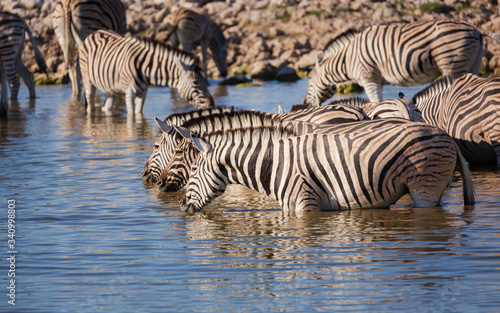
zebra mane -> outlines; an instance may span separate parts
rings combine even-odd
[[[317,55],[317,59],[319,66],[329,57],[353,40],[360,32],[358,29],[353,28],[349,28],[328,42],[324,49]]]
[[[353,106],[359,108],[361,108],[367,104],[370,103],[370,100],[365,98],[357,97],[353,97],[349,98],[341,99],[333,101],[326,105],[338,105],[338,104],[342,105],[346,105]]]
[[[279,125],[281,121],[275,118],[273,114],[264,112],[245,110],[233,110],[228,112],[224,112],[203,116],[186,121],[182,126],[186,128],[195,128],[199,125],[213,125],[214,129],[221,130],[253,126],[252,127],[262,126]]]
[[[225,140],[249,142],[261,141],[266,140],[278,140],[285,139],[296,136],[298,135],[295,132],[292,127],[281,126],[263,126],[247,127],[214,131],[214,132],[205,133],[202,137],[210,142],[220,139]]]
[[[181,60],[188,65],[192,65],[194,64],[198,66],[202,63],[196,55],[192,53],[173,46],[170,44],[161,42],[155,39],[147,38],[143,38],[133,37],[136,41],[147,49],[157,51],[163,54],[172,54]]]
[[[209,108],[205,109],[194,110],[187,112],[171,114],[163,121],[170,125],[174,124],[179,125],[187,121],[204,116],[215,114],[219,114],[225,112],[231,112],[237,110],[233,107],[217,107],[213,108]]]
[[[457,79],[465,74],[452,74],[444,77],[432,83],[422,90],[413,96],[412,101],[413,103],[418,104],[441,92],[445,90]]]

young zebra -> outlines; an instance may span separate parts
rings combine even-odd
[[[190,53],[156,42],[138,39],[133,37],[125,37],[113,31],[100,30],[88,36],[80,50],[80,63],[87,104],[87,111],[90,112],[94,106],[96,86],[107,94],[103,111],[108,111],[112,109],[114,102],[114,93],[126,93],[126,100],[127,110],[131,115],[135,104],[135,114],[141,114],[148,87],[151,84],[176,88],[179,92],[180,96],[198,108],[214,107],[213,100],[207,88],[206,82],[197,65],[197,59]]]
[[[199,152],[192,143],[192,138],[197,136],[203,132],[210,132],[238,128],[240,123],[240,116],[236,115],[231,116],[227,114],[218,116],[210,116],[209,119],[217,119],[217,121],[207,121],[201,118],[191,120],[180,127],[173,126],[183,138],[177,145],[172,155],[173,156],[164,169],[157,184],[161,191],[177,191],[185,185],[190,176],[192,165],[198,156]],[[343,133],[347,134],[355,132],[369,131],[386,127],[407,123],[408,121],[401,119],[392,119],[388,118],[383,120],[355,122],[334,125],[310,123],[296,120],[268,122],[263,118],[254,122],[245,124],[250,125],[251,123],[253,127],[259,126],[278,125],[289,128],[297,135],[301,135],[313,133],[338,134]],[[228,125],[224,127],[207,127],[211,124]],[[233,118],[239,123],[231,123]],[[252,112],[244,114],[251,114]]]
[[[467,74],[455,79],[446,79],[435,82],[414,96],[413,100],[422,113],[424,119],[427,123],[437,126],[445,131],[455,139],[464,157],[472,164],[496,164],[500,169],[500,78],[480,78],[472,74]],[[437,93],[436,90],[444,90]]]
[[[173,45],[178,47],[181,43],[183,49],[187,51],[193,51],[197,45],[201,45],[203,62],[205,77],[208,82],[207,71],[207,48],[210,49],[213,55],[213,59],[217,67],[221,77],[227,76],[226,57],[227,59],[227,49],[230,39],[226,39],[218,25],[206,16],[195,12],[186,8],[180,8],[169,15],[167,22],[168,31],[167,40]]]
[[[493,36],[499,41],[499,36],[493,34],[485,33],[470,25],[459,21],[449,20],[434,20],[402,24],[395,24],[372,26],[354,36],[348,37],[341,35],[337,38],[343,38],[337,46],[337,50],[325,60],[321,52],[318,56],[315,69],[312,73],[304,103],[310,106],[317,106],[332,96],[335,91],[335,84],[347,81],[353,81],[364,87],[371,102],[382,102],[382,85],[389,84],[404,86],[414,86],[424,84],[432,81],[442,74],[444,76],[456,73],[479,73],[483,52],[483,35]]]
[[[11,92],[10,99],[17,99],[20,86],[19,74],[28,88],[30,98],[36,98],[35,84],[33,75],[24,65],[22,59],[25,37],[25,33],[27,33],[33,46],[36,61],[39,66],[41,71],[46,72],[47,68],[45,62],[33,36],[29,28],[26,23],[22,18],[15,14],[4,11],[0,13],[0,57]],[[7,98],[7,91],[5,89],[3,97]]]
[[[126,33],[126,16],[124,4],[119,0],[102,0],[98,1],[88,0],[58,0],[53,15],[53,27],[59,44],[62,50],[71,83],[72,83],[73,97],[79,97],[81,92],[81,76],[78,64],[76,49],[81,47],[88,35],[100,29],[106,29],[115,31],[122,34]]]
[[[241,110],[235,112],[234,108],[223,112],[215,110],[213,111],[201,111],[204,118],[209,118],[220,113],[228,112],[225,117],[231,117],[235,119],[234,121],[222,122],[217,123],[205,122],[202,120],[196,123],[202,124],[198,130],[209,131],[217,130],[221,128],[232,128],[236,125],[245,126],[250,126],[254,124],[241,124],[243,123],[237,114],[258,115],[264,117],[270,117],[279,121],[302,121],[321,124],[336,124],[369,119],[360,109],[353,107],[339,104],[340,105],[325,106],[312,108],[306,110],[282,114],[273,114],[261,112]],[[166,119],[164,124],[156,118],[162,132],[159,139],[156,141],[154,150],[147,162],[142,173],[145,180],[150,181],[158,181],[164,170],[172,157],[174,150],[180,139],[171,125],[183,125],[185,120],[187,122],[194,117],[189,114],[187,119],[185,115],[174,115]]]
[[[323,210],[340,210],[366,208],[387,208],[405,194],[410,193],[416,207],[426,207],[439,205],[443,192],[452,176],[456,163],[460,164],[463,183],[464,204],[469,205],[474,204],[474,191],[468,168],[453,139],[439,128],[421,123],[405,123],[399,126],[353,134],[310,134],[296,137],[294,132],[276,126],[213,132],[192,140],[201,152],[194,166],[193,172],[183,192],[181,203],[182,210],[190,212],[199,211],[216,197],[224,192],[228,184],[240,184],[278,200],[284,211]]]

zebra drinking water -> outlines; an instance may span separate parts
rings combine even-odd
[[[227,59],[227,49],[230,39],[225,38],[221,29],[216,23],[206,16],[198,13],[190,9],[184,8],[180,8],[170,14],[167,21],[168,31],[167,40],[173,45],[178,47],[181,43],[183,49],[187,51],[193,51],[197,45],[201,45],[205,78],[208,79],[207,74],[207,48],[210,49],[213,55],[213,59],[219,71],[221,77],[227,76],[226,57]]]
[[[281,127],[254,127],[209,133],[199,137],[193,137],[193,144],[201,151],[194,165],[193,172],[184,190],[181,202],[182,209],[189,212],[200,211],[205,205],[224,192],[228,184],[240,184],[278,200],[284,211],[295,210],[339,210],[365,208],[387,208],[408,192],[417,207],[437,206],[457,164],[461,167],[463,183],[464,204],[469,205],[474,203],[473,185],[466,163],[453,139],[439,128],[422,123],[405,123],[394,127],[353,134],[321,134],[315,133],[296,137],[294,132]]]
[[[455,139],[463,155],[470,163],[482,165],[487,164],[496,164],[500,169],[500,78],[481,78],[472,74],[467,74],[460,77],[451,77],[440,80],[432,84],[414,96],[413,100],[421,112],[425,121],[444,130]]]
[[[56,37],[62,50],[71,83],[72,83],[73,97],[79,97],[81,90],[81,76],[77,58],[76,60],[77,48],[81,47],[87,36],[96,31],[102,29],[112,30],[122,34],[126,33],[126,19],[125,8],[123,4],[120,0],[102,0],[98,1],[88,0],[58,0],[53,15],[53,24]]]
[[[498,41],[500,36],[484,32],[466,23],[452,20],[434,20],[402,24],[395,24],[371,26],[354,35],[353,31],[347,31],[348,36],[342,34],[338,36],[337,44],[332,51],[328,50],[329,57],[325,59],[322,52],[318,54],[315,68],[311,73],[311,77],[304,103],[310,106],[317,106],[332,96],[335,91],[335,84],[348,81],[353,81],[364,87],[371,102],[382,102],[382,85],[389,84],[404,86],[414,86],[424,84],[432,81],[442,74],[444,76],[459,73],[479,73],[483,52],[483,35],[494,36]]]
[[[22,55],[25,39],[25,34],[27,33],[32,44],[35,55],[35,59],[41,71],[46,72],[47,68],[43,57],[29,28],[26,23],[22,18],[15,14],[4,11],[0,12],[0,58],[3,64],[4,72],[10,88],[10,99],[17,99],[20,86],[19,74],[28,88],[30,98],[36,98],[35,84],[33,75],[24,65],[22,59]],[[7,90],[2,90],[4,94],[1,96],[7,98]]]
[[[80,62],[87,106],[87,111],[91,112],[94,106],[96,86],[107,94],[103,111],[108,111],[112,109],[114,102],[114,93],[125,93],[128,114],[141,114],[148,87],[151,84],[176,88],[179,92],[180,96],[198,108],[214,107],[213,99],[208,91],[206,82],[197,65],[197,59],[190,53],[157,42],[130,37],[125,37],[113,31],[100,30],[88,36],[80,50]]]

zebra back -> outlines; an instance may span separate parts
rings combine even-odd
[[[413,96],[412,103],[419,104],[433,96],[445,90],[452,85],[455,80],[464,75],[462,74],[452,74],[443,77],[440,79],[430,84],[425,88],[420,91]]]
[[[379,103],[371,102],[362,107],[363,112],[364,112],[372,119],[379,119],[391,117],[396,117],[403,118],[408,120],[413,121],[423,122],[422,114],[419,110],[409,99],[405,98],[407,101],[400,99],[391,99],[383,101]]]
[[[328,42],[324,49],[317,54],[316,62],[316,66],[321,66],[324,62],[327,59],[349,43],[360,33],[359,29],[349,28]]]
[[[357,121],[368,120],[369,118],[363,112],[361,109],[351,106],[341,102],[333,102],[327,105],[319,107],[307,107],[287,113],[278,114],[276,117],[284,121],[296,120],[301,121],[320,124],[337,124]]]

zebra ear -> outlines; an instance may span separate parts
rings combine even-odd
[[[278,105],[278,114],[283,114],[284,112],[284,111],[280,105]]]
[[[318,70],[320,66],[321,64],[322,66],[324,56],[324,52],[323,51],[319,51],[316,58],[316,69]]]
[[[163,121],[159,119],[155,116],[155,120],[159,127],[162,132],[166,134],[170,134],[172,131],[173,130],[171,126],[170,126],[166,123]]]
[[[181,60],[179,58],[175,58],[175,61],[177,65],[178,66],[182,68],[186,71],[190,71],[194,69],[194,65],[189,65],[185,63]]]
[[[173,125],[173,127],[183,138],[190,139],[192,138],[191,133],[191,131],[187,128],[181,126]]]
[[[191,139],[195,145],[196,148],[202,152],[207,153],[209,153],[212,149],[212,148],[211,144],[207,141],[201,138],[197,137],[192,137]]]

